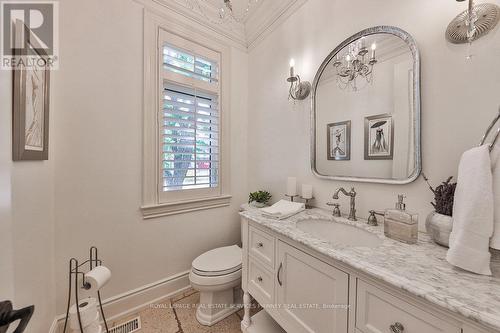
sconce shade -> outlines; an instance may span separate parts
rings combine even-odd
[[[446,38],[451,42],[457,44],[467,43],[477,39],[485,35],[495,27],[500,18],[500,7],[494,4],[488,3],[481,3],[483,4],[473,5],[472,8],[474,15],[474,17],[478,19],[474,22],[475,30],[471,40],[469,40],[468,34],[469,28],[468,24],[469,16],[469,10],[466,10],[454,18],[447,28],[446,33]],[[461,2],[466,0],[456,0]]]

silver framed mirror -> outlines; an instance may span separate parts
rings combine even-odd
[[[410,34],[399,28],[390,26],[377,26],[360,31],[343,41],[327,56],[316,73],[312,87],[311,110],[311,171],[318,177],[324,179],[347,181],[392,184],[407,184],[418,178],[422,169],[421,152],[420,57],[416,43]]]

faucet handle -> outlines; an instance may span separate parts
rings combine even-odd
[[[367,224],[373,226],[378,226],[378,221],[376,217],[376,215],[384,216],[383,215],[385,214],[376,211],[374,210],[370,210],[369,212],[370,214],[367,221]]]
[[[333,206],[334,208],[332,214],[333,216],[337,217],[341,217],[340,206],[340,204],[338,203],[327,202],[328,207],[329,206]]]

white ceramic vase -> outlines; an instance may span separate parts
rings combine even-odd
[[[258,208],[262,208],[266,206],[266,203],[262,203],[255,201],[253,201],[249,204],[252,206]]]
[[[453,220],[451,216],[444,215],[433,211],[427,216],[426,221],[426,228],[427,232],[433,240],[435,242],[440,245],[444,246],[449,247],[449,240],[450,234],[452,230]]]

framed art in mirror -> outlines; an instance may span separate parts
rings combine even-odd
[[[327,124],[327,159],[340,161],[341,160],[350,160],[350,156],[351,122],[349,121],[344,121],[340,122]]]
[[[394,143],[393,126],[392,116],[388,114],[378,115],[365,117],[364,146],[364,160],[393,160],[393,147]]]

